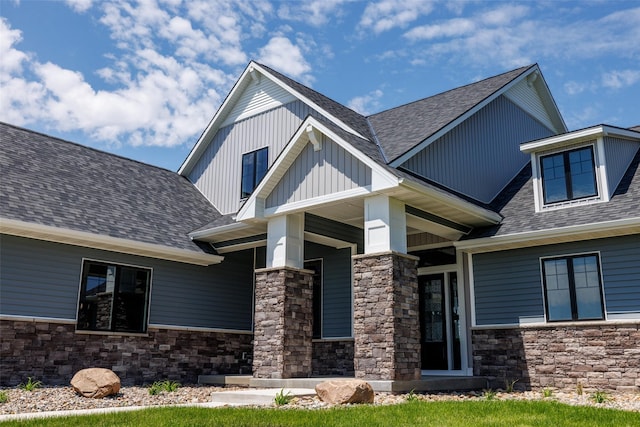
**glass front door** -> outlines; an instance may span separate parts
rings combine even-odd
[[[460,337],[460,325],[458,300],[457,277],[455,272],[451,272],[419,276],[421,340],[421,361],[423,370],[461,370]]]

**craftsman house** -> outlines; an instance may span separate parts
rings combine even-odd
[[[327,376],[350,376],[390,384],[389,389],[413,389],[422,376],[486,377],[496,386],[517,379],[524,386],[623,388],[640,385],[640,131],[601,125],[569,133],[537,65],[525,67],[366,117],[262,64],[250,62],[177,173],[1,123],[0,248],[0,383],[13,386],[30,376],[49,384],[67,383],[75,371],[92,365],[113,369],[126,385],[167,378],[194,383],[201,374],[247,374],[255,385],[276,384],[278,380]]]

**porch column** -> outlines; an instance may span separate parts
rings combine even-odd
[[[365,254],[353,256],[354,280],[354,364],[356,378],[376,380],[412,380],[420,378],[420,340],[419,303],[417,277],[417,257],[406,255],[406,217],[403,203],[387,196],[376,196],[365,200]]]
[[[269,219],[267,242],[267,268],[256,270],[255,287],[255,299],[253,373],[254,378],[285,378],[310,377],[312,370],[312,338],[313,298],[312,283],[313,271],[303,270],[304,224],[303,214],[293,214]]]

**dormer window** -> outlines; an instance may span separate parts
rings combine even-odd
[[[593,146],[585,147],[548,155],[540,157],[544,205],[598,196],[595,164],[594,159]]]

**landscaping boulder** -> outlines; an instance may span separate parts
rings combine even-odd
[[[320,400],[327,403],[336,404],[359,403],[374,403],[374,391],[370,384],[365,381],[355,379],[353,380],[332,380],[323,382],[315,386],[316,392]]]
[[[73,377],[71,381],[71,385],[75,391],[85,397],[92,398],[101,398],[118,393],[121,385],[119,377],[111,370],[103,368],[89,368],[78,371]]]

